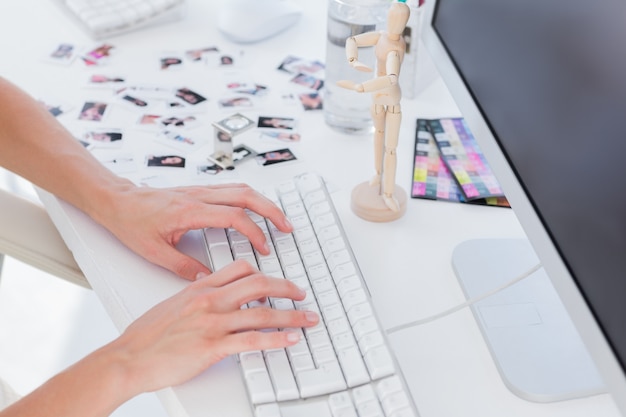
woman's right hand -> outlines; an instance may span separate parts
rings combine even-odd
[[[304,300],[305,292],[286,279],[266,277],[244,261],[237,261],[232,264],[210,275],[202,276],[179,293],[155,306],[129,326],[121,336],[105,348],[117,350],[126,359],[128,392],[137,394],[179,384],[188,380],[229,355],[244,351],[280,348],[296,344],[300,339],[300,332],[277,331],[258,331],[264,329],[309,327],[318,323],[319,317],[315,312],[293,311],[282,311],[266,308],[240,309],[243,304],[268,297],[287,298],[295,300]]]

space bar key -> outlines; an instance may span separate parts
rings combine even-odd
[[[300,391],[301,398],[306,398],[330,393],[347,389],[346,383],[338,362],[330,362],[321,365],[318,369],[314,369],[300,372],[296,374],[296,378]]]

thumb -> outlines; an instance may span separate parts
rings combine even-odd
[[[194,281],[199,273],[210,274],[211,270],[205,265],[193,257],[186,255],[174,248],[166,244],[164,248],[157,259],[154,262],[181,277],[190,281]]]

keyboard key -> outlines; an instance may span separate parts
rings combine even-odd
[[[376,390],[378,397],[382,400],[387,396],[391,394],[403,390],[402,383],[398,376],[393,376],[384,379],[378,382],[376,386]]]
[[[346,243],[342,237],[335,237],[337,238],[330,239],[322,243],[322,249],[324,253],[327,257],[332,253],[336,251],[341,250],[346,248]]]
[[[351,275],[342,279],[340,282],[335,281],[337,286],[337,290],[339,294],[342,299],[350,292],[362,288],[362,284],[359,278],[355,275]]]
[[[304,355],[299,355],[291,358],[291,365],[293,370],[295,374],[297,374],[303,371],[313,370],[315,368],[312,356],[308,353]]]
[[[350,253],[345,249],[341,249],[343,250],[336,251],[326,256],[329,268],[331,272],[335,270],[338,266],[350,262],[351,258]]]
[[[214,271],[218,271],[234,261],[230,248],[226,243],[221,245],[214,245],[208,249],[211,257],[213,268]]]
[[[298,177],[295,182],[299,192],[303,196],[313,191],[318,190],[322,188],[322,182],[320,178],[316,175],[309,174],[305,174]]]
[[[374,348],[368,351],[364,356],[364,360],[372,379],[377,379],[394,374],[395,370],[392,357],[387,347],[383,345]]]
[[[296,385],[287,356],[283,348],[266,352],[265,355],[266,362],[277,400],[280,401],[290,400],[299,398],[299,392]]]
[[[232,245],[232,251],[235,257],[237,258],[250,256],[254,256],[254,253],[251,244],[248,242],[240,242],[242,243],[237,243]]]
[[[366,318],[372,317],[373,313],[372,309],[369,303],[360,303],[362,304],[355,305],[348,310],[347,315],[350,322],[353,326],[358,322]]]
[[[340,392],[329,396],[328,403],[333,417],[358,417],[356,410],[350,396],[349,392]]]
[[[363,385],[352,390],[352,394],[355,405],[359,415],[363,417],[384,417],[383,411],[371,385]]]
[[[318,210],[313,208],[317,203],[325,203],[329,208],[330,206],[326,199],[326,193],[322,190],[318,190],[308,193],[304,198],[305,207],[311,212],[312,216]]]
[[[383,409],[387,415],[391,415],[397,411],[410,408],[410,403],[408,398],[405,392],[401,390],[390,395],[384,398],[381,402]]]
[[[263,404],[256,407],[255,412],[255,417],[282,417],[278,403],[271,403],[269,404]]]
[[[294,188],[292,192],[290,192],[279,194],[279,198],[283,206],[284,207],[301,202],[301,199],[299,194]]]
[[[226,235],[226,230],[219,228],[208,228],[204,230],[204,236],[207,244],[209,248],[215,245],[224,245],[224,244],[228,245],[228,239]],[[246,240],[247,242],[247,237]]]
[[[259,351],[254,351],[250,352],[244,352],[239,354],[239,359],[241,367],[245,374],[260,371],[265,371],[267,370],[263,356],[263,354]]]
[[[344,377],[337,361],[322,364],[318,369],[304,371],[296,374],[301,397],[306,398],[323,394],[326,394],[346,389],[346,384],[343,378]]]
[[[332,347],[328,346],[329,347],[325,347],[314,349],[312,349],[312,355],[315,362],[318,368],[324,364],[331,363],[337,363],[338,360],[334,351]]]
[[[364,335],[358,342],[359,348],[364,354],[368,352],[373,348],[383,345],[385,343],[382,335],[380,331],[374,331]]]
[[[370,382],[370,377],[357,346],[347,348],[338,350],[337,356],[345,377],[348,386],[353,387]]]
[[[257,371],[245,375],[244,377],[252,403],[257,404],[272,402],[276,401],[276,399],[269,375],[267,371]]]
[[[304,255],[307,254],[319,251],[320,247],[316,239],[311,238],[303,241],[299,244],[299,247],[300,253]]]
[[[328,213],[332,213],[331,207],[329,203],[322,198],[324,197],[318,198],[314,198],[312,199],[308,199],[309,203],[306,207],[308,208],[311,217],[315,218],[323,214]]]

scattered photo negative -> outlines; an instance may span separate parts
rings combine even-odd
[[[189,104],[194,106],[206,101],[206,98],[198,93],[186,87],[176,89],[175,96],[181,100]]]
[[[60,43],[52,48],[52,52],[51,52],[45,57],[45,61],[52,63],[64,65],[68,65],[72,63],[78,55],[77,47],[73,44],[67,43]]]
[[[286,117],[277,117],[263,116],[259,116],[258,121],[257,127],[263,129],[272,129],[289,130],[293,130],[296,122],[295,119]]]
[[[105,43],[89,50],[80,57],[87,66],[94,66],[103,65],[107,63],[110,57],[111,53],[115,46]]]
[[[200,142],[183,132],[171,130],[166,130],[161,132],[156,136],[155,140],[160,143],[177,149],[184,152],[188,152],[193,151],[204,144],[204,142]]]
[[[98,122],[103,121],[105,117],[108,109],[108,104],[103,102],[89,101],[90,102],[85,102],[81,108],[78,118],[79,120],[88,121],[94,121]]]
[[[101,128],[99,129],[93,129],[86,132],[82,135],[82,139],[90,144],[95,147],[117,147],[121,146],[123,141],[124,137],[122,130],[115,128]]]
[[[250,97],[242,96],[234,96],[230,97],[226,97],[219,100],[218,103],[219,107],[223,109],[242,108],[249,108],[254,107],[254,101]]]
[[[165,71],[173,71],[182,69],[184,63],[183,59],[183,55],[175,52],[163,52],[159,58],[160,70]]]
[[[299,94],[298,97],[302,106],[305,111],[316,110],[321,110],[323,107],[323,103],[322,94],[315,92],[317,93],[309,93]]]
[[[289,81],[295,84],[312,90],[319,91],[324,85],[324,81],[311,75],[300,73]]]
[[[198,48],[185,51],[185,58],[192,62],[202,62],[206,60],[207,55],[217,54],[219,52],[218,47],[212,46],[210,47]]]
[[[293,161],[297,159],[290,149],[286,148],[278,149],[279,150],[270,151],[258,154],[255,158],[258,164],[264,166],[268,166],[290,161]]]
[[[144,110],[150,107],[150,103],[145,99],[131,93],[127,93],[124,91],[118,96],[122,104],[129,108],[137,110]]]
[[[275,139],[286,142],[298,142],[301,140],[301,136],[299,133],[291,132],[267,131],[263,131],[261,134],[261,138],[270,138]]]
[[[86,87],[93,88],[107,89],[118,90],[123,88],[126,84],[126,77],[118,75],[107,75],[99,73],[97,74],[91,74],[88,78],[86,83]]]
[[[178,155],[148,155],[145,160],[146,166],[151,167],[157,167],[180,168],[184,168],[187,160],[183,157]]]
[[[292,74],[300,74],[300,73],[313,75],[320,74],[325,68],[324,64],[320,61],[312,61],[293,56],[287,56],[278,67],[279,70]]]

